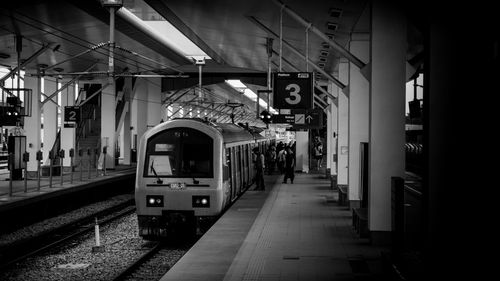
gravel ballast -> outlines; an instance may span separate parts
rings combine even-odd
[[[86,235],[77,241],[73,241],[67,245],[17,264],[5,272],[0,273],[0,280],[96,280],[111,280],[118,274],[150,248],[152,244],[138,236],[137,221],[137,215],[133,214],[122,218],[106,226],[100,228],[100,240],[105,252],[93,252],[92,249],[95,245],[95,232]],[[182,256],[185,250],[170,250],[171,255],[166,255],[157,264],[159,271],[166,272]]]

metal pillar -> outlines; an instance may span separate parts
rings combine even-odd
[[[61,149],[59,153],[59,156],[61,160],[60,163],[60,185],[63,186],[64,167],[64,163],[65,153],[64,149]]]
[[[40,176],[41,162],[43,158],[43,156],[42,151],[37,151],[36,155],[37,165],[37,191],[40,191]]]
[[[29,152],[24,152],[23,156],[24,168],[24,193],[27,193],[28,189],[27,188],[27,179],[28,177],[27,164],[29,161]]]
[[[87,149],[88,163],[88,179],[92,178],[91,177],[91,166],[92,162],[91,155],[91,149],[89,148]]]
[[[74,170],[73,172],[74,162],[74,150],[72,147],[69,152],[70,160],[70,169],[71,173],[70,178],[70,183],[73,184],[73,174]]]
[[[13,185],[12,183],[13,179],[14,161],[14,155],[13,153],[9,153],[8,157],[9,175],[9,197],[11,197],[13,193]]]
[[[49,150],[49,188],[52,188],[52,177],[53,161],[52,161],[54,157],[52,149],[50,152]]]

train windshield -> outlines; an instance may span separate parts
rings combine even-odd
[[[213,177],[213,140],[207,135],[199,131],[189,128],[175,128],[168,130],[162,131],[150,138],[147,144],[144,174],[145,177],[178,177],[209,178]]]

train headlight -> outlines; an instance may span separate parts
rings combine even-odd
[[[208,196],[193,196],[192,199],[192,207],[203,208],[209,208],[210,206],[210,197]]]
[[[146,206],[149,207],[164,207],[164,196],[162,195],[146,195]]]

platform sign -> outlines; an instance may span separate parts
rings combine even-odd
[[[277,109],[305,109],[312,108],[313,100],[313,74],[310,72],[278,72],[274,74],[273,97],[273,107]]]
[[[291,114],[278,114],[276,115],[272,115],[271,118],[271,122],[274,124],[294,124],[295,122],[295,116]]]
[[[311,129],[322,128],[323,124],[323,110],[319,109],[294,109],[290,111],[290,114],[278,114],[272,116],[272,123],[277,124],[292,124],[294,129]]]
[[[80,107],[78,106],[65,106],[64,109],[64,121],[67,122],[72,122],[79,123],[81,119],[80,117],[81,115]]]
[[[293,126],[296,129],[318,129],[322,128],[323,124],[323,110],[319,109],[309,109],[302,112],[294,112],[295,118],[295,122]]]

